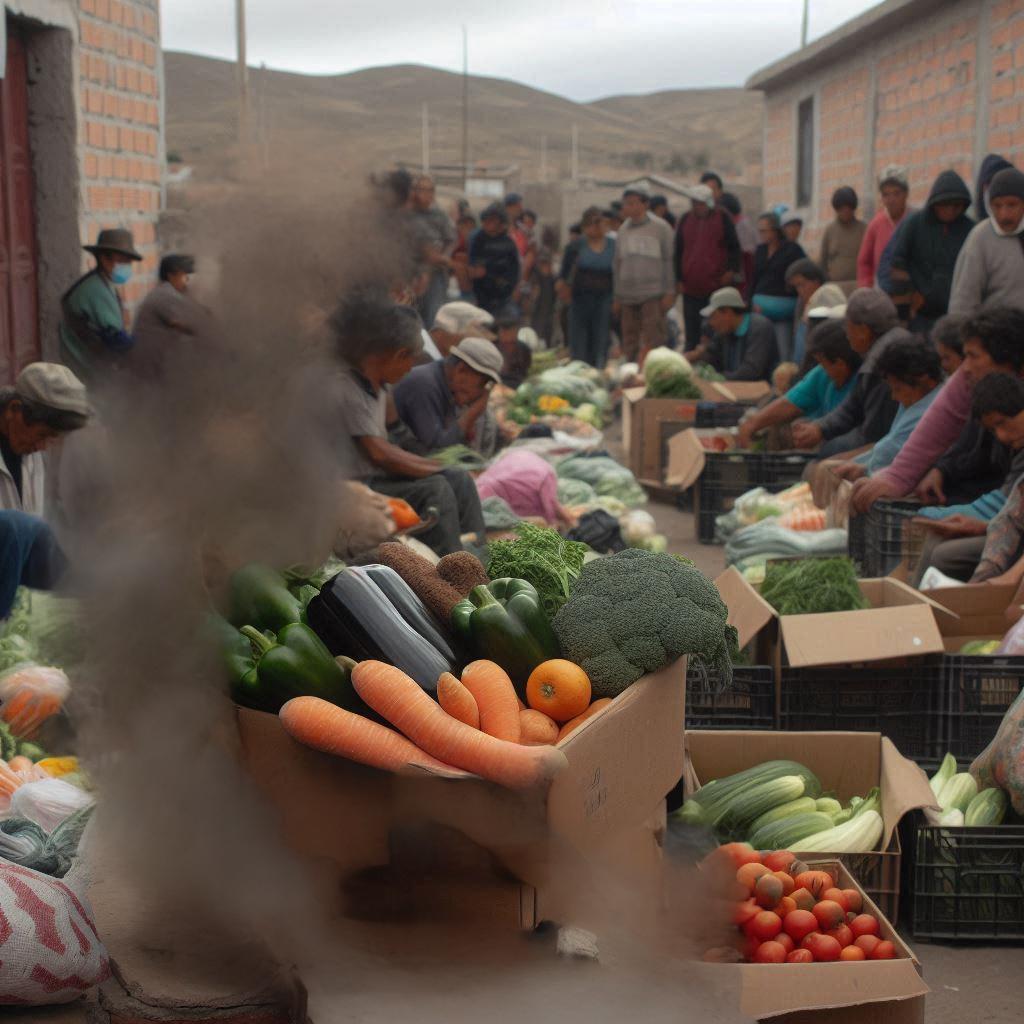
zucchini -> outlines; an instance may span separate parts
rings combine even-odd
[[[947,752],[937,772],[929,781],[930,787],[937,798],[940,794],[944,785],[956,774],[957,768],[957,764],[956,760],[952,754]]]
[[[816,801],[816,810],[829,815],[833,819],[842,812],[843,808],[841,803],[837,799],[830,797],[819,797]]]
[[[749,835],[748,841],[755,850],[790,850],[792,844],[808,837],[828,830],[833,827],[833,820],[827,813],[811,811],[767,823]]]
[[[972,776],[967,772],[954,774],[944,785],[938,797],[938,801],[943,811],[949,811],[955,809],[966,812],[971,802],[978,794],[977,784]]]
[[[733,834],[743,835],[748,831],[750,823],[766,811],[778,805],[804,796],[805,781],[800,775],[789,775],[756,784],[735,794],[732,799],[714,811],[711,821],[716,829]]]
[[[700,804],[691,799],[685,802],[682,807],[673,812],[672,819],[677,822],[694,826],[703,827],[707,826],[706,814]]]
[[[710,781],[691,797],[707,810],[711,819],[716,818],[729,803],[741,792],[759,784],[787,776],[800,776],[804,781],[804,792],[800,794],[816,798],[821,794],[821,784],[815,775],[803,765],[793,761],[777,760],[760,764],[725,778]]]
[[[767,811],[752,822],[749,832],[754,833],[770,823],[802,814],[813,812],[817,809],[815,800],[810,797],[804,796],[777,806]]]
[[[884,824],[881,816],[877,811],[868,810],[857,815],[842,825],[836,826],[798,841],[789,846],[790,851],[796,853],[807,852],[845,854],[872,852],[876,849],[884,833]]]
[[[979,827],[996,826],[1002,823],[1007,811],[1008,800],[1005,792],[997,788],[986,788],[978,793],[971,801],[964,815],[966,827]]]

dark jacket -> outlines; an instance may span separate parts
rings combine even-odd
[[[785,240],[773,256],[768,256],[768,246],[763,243],[759,245],[756,251],[751,295],[759,294],[784,297],[795,296],[795,291],[785,281],[786,271],[795,260],[806,258],[806,251],[797,243]]]
[[[481,229],[472,236],[469,248],[469,264],[473,267],[484,267],[486,274],[483,278],[474,279],[473,284],[474,293],[479,306],[495,315],[499,314],[511,298],[519,280],[520,272],[519,252],[515,242],[507,232],[492,237]]]
[[[935,464],[943,476],[943,488],[948,504],[969,503],[986,494],[1016,480],[1024,470],[1024,452],[1016,452],[999,442],[973,418],[965,426],[959,438]]]
[[[741,253],[739,240],[731,216],[724,210],[713,208],[707,217],[699,217],[693,212],[686,213],[678,224],[675,237],[675,269],[677,282],[682,283],[684,294],[694,297],[708,297],[722,285],[722,279],[727,270],[739,275],[741,268]]]
[[[976,181],[974,206],[976,219],[980,221],[988,218],[989,214],[985,201],[985,193],[993,178],[1000,170],[1014,167],[1011,163],[1003,157],[997,154],[988,154],[983,160],[980,166]]]
[[[892,267],[909,274],[912,288],[924,297],[924,304],[919,311],[920,315],[929,318],[937,318],[947,313],[954,270],[959,252],[975,223],[965,212],[950,224],[941,223],[934,215],[933,209],[936,204],[953,200],[963,201],[969,207],[971,198],[967,185],[955,171],[947,170],[938,176],[929,195],[926,208],[909,216],[893,252]]]
[[[780,360],[776,336],[772,323],[760,314],[749,313],[747,331],[741,336],[734,334],[716,334],[709,344],[705,360],[728,380],[747,381],[769,380],[772,372]]]
[[[851,449],[874,443],[887,434],[900,407],[892,397],[884,378],[877,373],[875,368],[882,350],[895,340],[910,340],[913,336],[903,328],[896,327],[876,340],[857,373],[852,391],[841,405],[817,422],[826,441],[855,431],[856,443],[850,444]]]

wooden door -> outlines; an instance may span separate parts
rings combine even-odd
[[[34,185],[29,144],[27,58],[24,40],[8,21],[6,72],[0,84],[0,385],[10,385],[23,367],[41,358],[37,288],[37,254],[34,207]]]

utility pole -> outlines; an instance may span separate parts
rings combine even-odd
[[[809,14],[809,0],[803,0],[803,8],[801,32],[801,47],[806,47],[808,40]]]
[[[430,169],[430,148],[429,125],[429,106],[425,101],[422,105],[422,172],[429,175]]]
[[[236,0],[237,67],[239,98],[239,141],[243,161],[247,159],[247,152],[249,141],[249,86],[247,62],[247,41],[245,0]]]
[[[540,179],[542,184],[547,184],[547,136],[542,134],[540,145]]]
[[[469,177],[469,83],[468,60],[468,37],[467,28],[464,24],[462,28],[463,44],[463,71],[462,94],[462,161],[464,172],[464,190],[465,188],[465,179]]]
[[[578,124],[573,123],[572,127],[571,146],[571,178],[574,183],[578,182],[579,174],[579,137]]]

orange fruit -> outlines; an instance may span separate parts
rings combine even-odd
[[[565,723],[584,713],[591,704],[591,683],[586,673],[577,665],[565,659],[552,659],[536,667],[528,679],[526,690],[527,702],[530,707],[545,714],[559,723]]]

